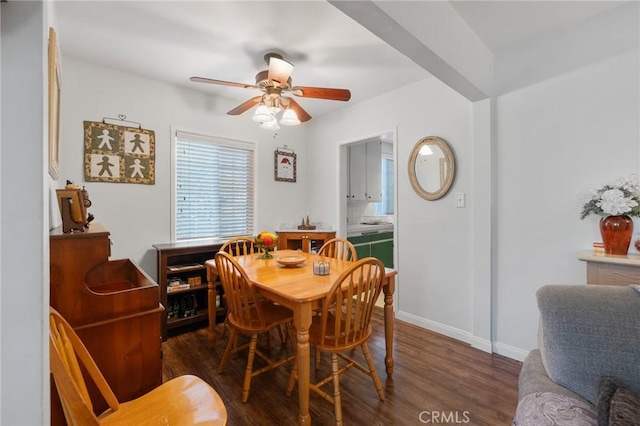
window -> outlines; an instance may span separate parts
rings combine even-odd
[[[394,196],[393,173],[393,157],[384,153],[382,156],[382,166],[381,170],[382,182],[382,197],[381,202],[374,203],[374,215],[392,215],[394,212]]]
[[[254,210],[254,144],[185,133],[176,132],[175,193],[175,212],[174,223],[176,240],[216,237],[224,237],[253,234]]]

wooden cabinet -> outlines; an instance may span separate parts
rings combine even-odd
[[[351,201],[360,201],[379,202],[382,198],[382,174],[381,170],[382,148],[380,140],[357,144],[349,146],[349,184],[348,199]]]
[[[205,240],[160,244],[153,245],[157,252],[158,282],[160,289],[160,300],[166,309],[161,322],[162,337],[165,341],[170,330],[198,323],[207,324],[209,318],[208,307],[209,303],[216,303],[216,297],[209,301],[207,274],[205,263],[208,259],[213,259],[225,240],[211,239]],[[217,306],[216,316],[223,319],[226,311],[221,301]],[[215,288],[218,295],[222,294],[220,282],[211,283]]]
[[[301,250],[308,253],[315,252],[328,240],[335,238],[336,231],[281,231],[276,233],[278,234],[278,249],[282,250],[286,249],[295,250]]]
[[[359,236],[348,237],[348,240],[353,244],[359,259],[366,257],[372,256],[382,261],[385,267],[392,268],[394,267],[393,253],[393,232],[378,232],[380,233],[367,234]]]
[[[122,402],[138,397],[150,391],[162,383],[160,319],[164,310],[160,303],[158,285],[143,271],[128,259],[109,260],[111,244],[109,234],[100,224],[94,223],[84,232],[65,233],[59,228],[50,233],[50,305],[64,317],[74,329],[90,353],[118,399]],[[65,424],[61,406],[54,386],[52,386],[51,421],[52,425]],[[90,385],[88,389],[96,415],[108,408],[95,386]]]
[[[584,251],[578,255],[579,260],[585,261],[587,268],[587,284],[616,285],[621,286],[634,285],[640,285],[640,255],[636,254],[622,255],[609,255],[602,253],[595,253],[592,251]]]

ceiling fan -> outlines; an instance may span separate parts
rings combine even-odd
[[[189,81],[250,89],[256,89],[262,91],[262,95],[254,97],[227,112],[230,115],[240,115],[253,107],[258,106],[252,119],[261,123],[263,127],[270,129],[276,128],[278,123],[275,117],[278,112],[285,110],[279,124],[286,125],[296,125],[311,119],[311,115],[306,112],[289,94],[299,97],[344,101],[348,101],[351,96],[350,91],[345,89],[298,86],[292,86],[292,81],[290,75],[294,66],[285,60],[278,53],[267,53],[264,57],[269,69],[257,73],[255,79],[255,84],[246,84],[199,77],[191,77]]]

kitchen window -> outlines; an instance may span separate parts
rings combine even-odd
[[[253,234],[255,196],[255,144],[181,132],[176,132],[175,147],[175,176],[173,197],[174,215],[174,231],[175,241],[200,238],[225,237]]]
[[[394,163],[393,156],[385,154],[382,154],[382,161],[381,175],[382,179],[382,195],[381,202],[374,203],[374,215],[390,215],[394,214],[394,194],[393,173]]]

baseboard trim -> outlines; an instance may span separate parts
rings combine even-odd
[[[525,359],[529,352],[530,351],[526,350],[501,343],[495,342],[493,345],[493,352],[522,362]]]
[[[396,318],[398,319],[426,329],[469,344],[473,347],[488,353],[495,353],[522,362],[530,351],[497,342],[493,342],[473,335],[469,332],[462,330],[430,320],[405,312],[401,311],[396,313]]]
[[[473,347],[488,353],[492,353],[492,345],[490,341],[485,339],[474,336],[469,332],[462,330],[417,316],[406,312],[401,311],[396,313],[396,317],[398,319],[426,329],[469,344]]]

